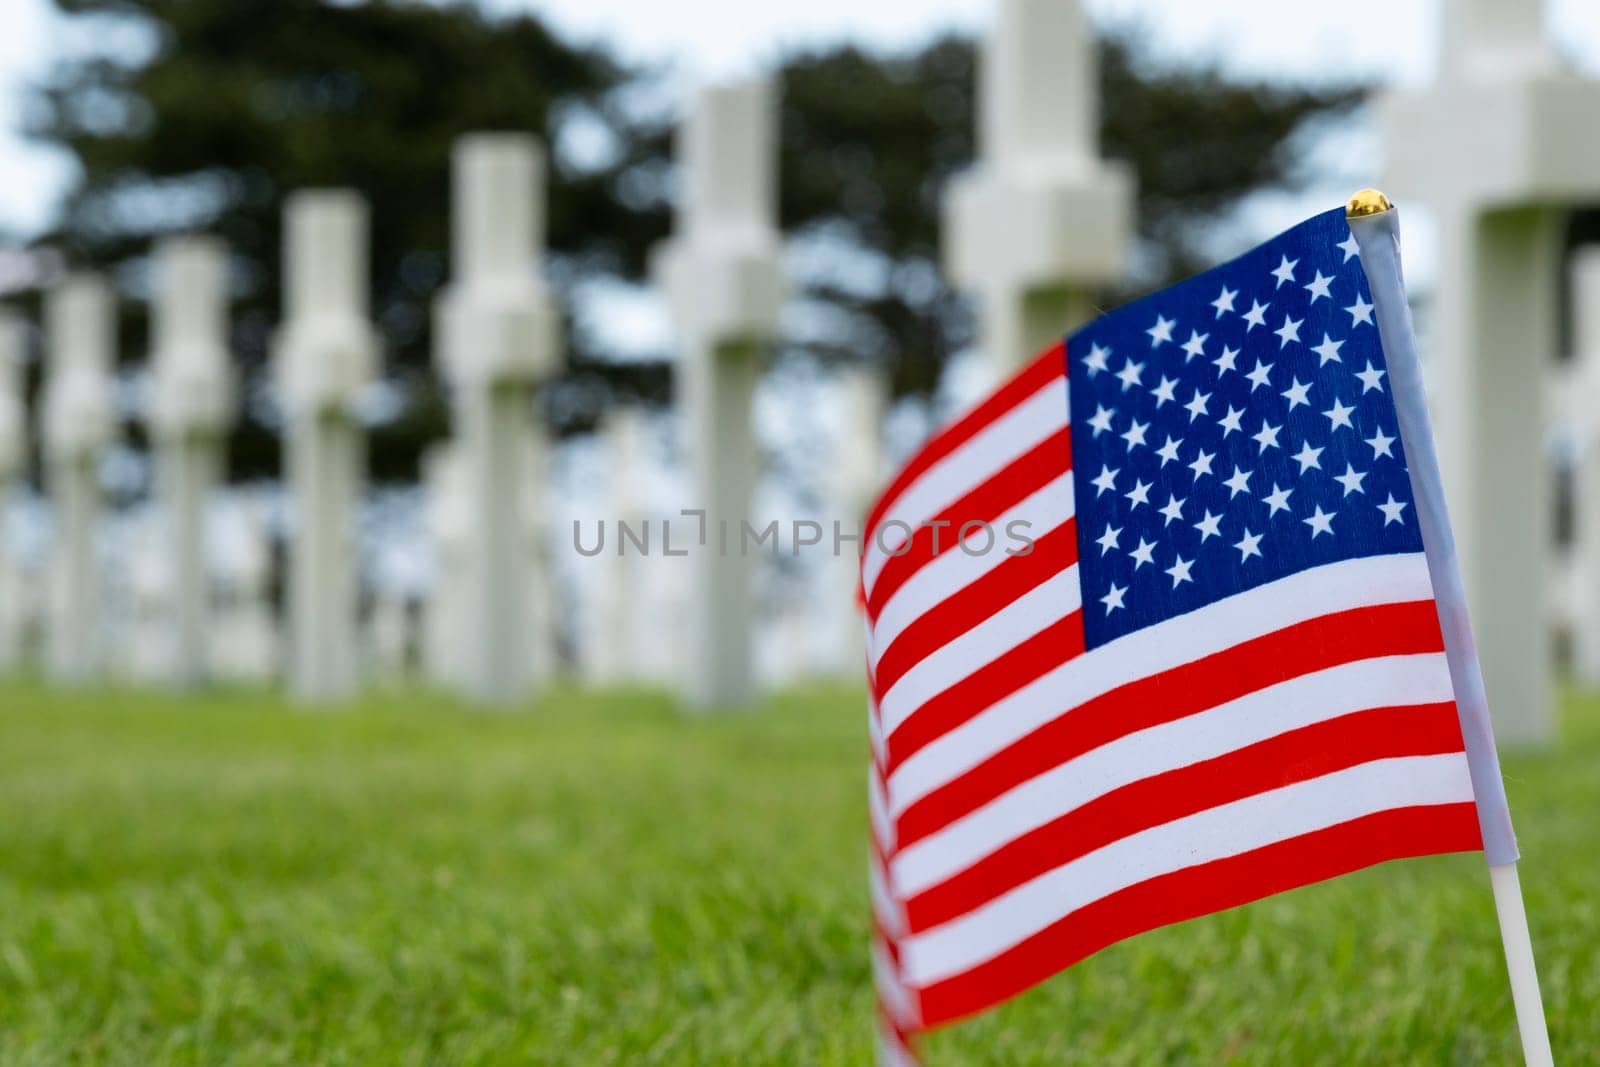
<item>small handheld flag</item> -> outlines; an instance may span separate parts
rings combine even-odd
[[[894,479],[868,519],[861,573],[871,694],[874,959],[885,1060],[914,1064],[914,1034],[994,1006],[1116,940],[1402,856],[1484,849],[1490,862],[1528,1062],[1550,1062],[1514,865],[1517,855],[1440,484],[1399,265],[1396,212],[1370,190],[1219,267],[1099,317],[1044,353],[923,448]]]

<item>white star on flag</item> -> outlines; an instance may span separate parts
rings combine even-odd
[[[1130,420],[1130,426],[1121,436],[1131,451],[1134,447],[1146,446],[1145,435],[1150,423],[1141,423],[1136,420]]]
[[[1319,357],[1319,367],[1325,365],[1329,362],[1342,362],[1339,352],[1344,342],[1334,340],[1325,332],[1323,340],[1319,345],[1313,346],[1311,350],[1317,353]]]
[[[1291,413],[1298,406],[1309,404],[1308,396],[1311,385],[1307,383],[1303,383],[1293,378],[1291,387],[1280,394],[1287,399]]]
[[[1167,403],[1175,401],[1174,391],[1177,384],[1176,381],[1163,375],[1157,385],[1151,390],[1158,409]]]
[[[1145,364],[1126,359],[1122,368],[1116,376],[1122,382],[1122,390],[1125,392],[1133,386],[1141,384],[1141,377]]]
[[[1332,407],[1323,413],[1330,421],[1330,432],[1341,427],[1353,427],[1349,417],[1355,411],[1354,407],[1346,406],[1336,397]]]
[[[1110,350],[1098,344],[1091,344],[1090,352],[1084,359],[1085,364],[1092,376],[1102,371],[1108,371],[1108,359],[1111,354]]]
[[[1363,492],[1362,482],[1367,475],[1363,472],[1356,472],[1352,465],[1348,464],[1345,474],[1335,476],[1334,480],[1340,483],[1344,489],[1344,494],[1347,498],[1351,493]]]
[[[1279,266],[1271,272],[1276,281],[1275,288],[1280,288],[1285,284],[1295,282],[1294,270],[1300,260],[1292,260],[1285,254],[1281,260]]]
[[[1324,534],[1332,535],[1331,525],[1333,514],[1324,513],[1319,503],[1315,508],[1313,515],[1302,520],[1311,528],[1313,541],[1317,536]]]
[[[1242,493],[1247,491],[1250,472],[1244,471],[1235,464],[1234,473],[1222,482],[1230,489],[1230,500]]]
[[[1271,303],[1263,304],[1253,299],[1251,309],[1243,314],[1243,318],[1247,324],[1247,333],[1257,327],[1266,327],[1265,314]]]
[[[1091,482],[1097,489],[1097,496],[1115,488],[1115,479],[1120,470],[1111,468],[1107,465],[1103,465],[1101,472]]]
[[[1122,529],[1113,527],[1108,523],[1103,533],[1095,542],[1101,549],[1102,558],[1110,550],[1119,548],[1119,539]]]
[[[1261,427],[1252,438],[1258,444],[1259,452],[1263,453],[1269,448],[1279,447],[1277,438],[1282,426],[1273,426],[1263,418]]]
[[[1313,448],[1307,440],[1303,444],[1299,453],[1292,457],[1300,466],[1300,474],[1305,474],[1308,469],[1320,469],[1320,463],[1318,459],[1324,448]]]
[[[1375,306],[1365,300],[1359,293],[1356,302],[1345,309],[1352,317],[1352,328],[1362,323],[1375,324],[1372,315]]]
[[[1280,349],[1285,348],[1290,341],[1300,343],[1299,329],[1304,321],[1303,319],[1295,320],[1286,314],[1282,325],[1273,333],[1280,338]]]
[[[1262,498],[1269,507],[1269,518],[1276,515],[1279,511],[1288,510],[1288,499],[1292,492],[1292,488],[1286,488],[1274,485],[1274,491]]]
[[[1155,324],[1146,331],[1151,338],[1151,348],[1157,348],[1161,344],[1172,340],[1171,333],[1173,328],[1176,324],[1175,320],[1169,320],[1158,314]]]
[[[1258,360],[1254,368],[1244,376],[1252,383],[1251,388],[1252,395],[1258,387],[1270,386],[1269,373],[1274,364],[1266,363]]]

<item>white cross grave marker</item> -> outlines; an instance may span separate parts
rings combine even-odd
[[[1590,247],[1577,251],[1571,267],[1572,316],[1574,351],[1570,373],[1560,376],[1567,426],[1572,435],[1576,462],[1573,473],[1573,540],[1574,566],[1568,570],[1569,587],[1559,592],[1568,605],[1572,629],[1573,664],[1579,676],[1590,684],[1600,683],[1600,420],[1595,417],[1595,398],[1600,395],[1600,247]]]
[[[560,316],[543,282],[541,266],[545,208],[543,155],[535,138],[523,134],[484,134],[461,138],[454,151],[452,212],[454,280],[438,302],[439,364],[453,391],[468,519],[462,591],[462,617],[467,635],[461,647],[464,689],[476,700],[495,703],[515,701],[553,664],[553,646],[541,602],[549,586],[533,522],[546,442],[533,416],[534,387],[557,369],[560,353]]]
[[[945,268],[955,284],[979,295],[983,350],[997,380],[1092,316],[1088,292],[1123,275],[1131,246],[1135,183],[1124,166],[1098,158],[1098,67],[1093,30],[1079,0],[1000,0],[996,22],[983,43],[979,61],[979,166],[952,184],[945,199]]]
[[[56,515],[48,657],[51,675],[58,681],[80,684],[104,669],[102,602],[104,583],[99,559],[102,499],[99,466],[116,429],[111,380],[115,346],[115,305],[110,287],[96,274],[71,275],[48,293],[45,312],[48,343],[48,363],[43,406],[46,476]]]
[[[20,664],[23,627],[21,575],[9,536],[11,510],[27,465],[27,430],[23,391],[23,373],[27,341],[26,324],[22,317],[9,309],[0,309],[0,671],[10,671]]]
[[[210,498],[220,479],[225,458],[225,437],[232,420],[233,378],[229,364],[226,281],[227,251],[221,241],[203,236],[163,240],[156,252],[157,292],[152,317],[154,401],[150,419],[155,446],[158,488],[165,525],[166,574],[171,582],[171,661],[166,672],[169,682],[184,689],[204,683],[211,675],[212,595],[205,516]]]
[[[359,569],[355,538],[365,470],[364,435],[352,409],[357,394],[377,370],[378,342],[368,318],[368,208],[359,194],[344,190],[312,190],[293,194],[285,211],[286,317],[275,345],[280,385],[287,422],[287,465],[295,517],[289,555],[289,689],[299,699],[310,702],[331,702],[351,695],[358,682],[357,625]]]
[[[424,671],[432,682],[454,689],[464,685],[465,637],[462,603],[465,582],[469,516],[462,469],[456,447],[447,443],[433,446],[424,457],[423,472],[426,497],[425,518],[432,555],[431,578],[424,607],[422,653]]]
[[[754,555],[743,552],[743,533],[759,468],[759,453],[752,425],[752,399],[766,349],[777,335],[783,288],[776,214],[775,100],[769,84],[745,81],[701,89],[678,133],[677,152],[682,194],[674,238],[658,252],[655,271],[667,296],[682,347],[676,378],[681,424],[692,470],[693,508],[705,510],[703,543],[697,522],[673,524],[674,539],[690,551],[691,583],[687,621],[688,660],[684,678],[688,702],[699,709],[743,704],[753,697]]]
[[[281,657],[279,633],[271,603],[272,549],[265,503],[253,497],[240,500],[233,512],[232,553],[219,575],[220,592],[213,646],[213,661],[218,677],[261,684],[276,675]]]
[[[856,366],[839,370],[837,388],[840,428],[826,474],[825,491],[833,517],[845,534],[859,535],[877,492],[881,489],[884,462],[883,423],[888,397],[885,376],[874,369]],[[821,623],[815,629],[819,666],[830,674],[842,674],[859,670],[865,654],[863,620],[857,598],[860,541],[841,541],[837,555],[829,557]],[[832,550],[832,529],[824,540]]]

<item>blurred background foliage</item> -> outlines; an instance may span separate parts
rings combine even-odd
[[[363,191],[373,207],[373,312],[386,341],[389,384],[371,416],[375,478],[414,480],[421,450],[446,432],[446,408],[431,369],[430,302],[448,275],[449,150],[459,133],[482,129],[534,130],[550,147],[549,276],[562,296],[582,306],[596,286],[645,284],[650,248],[671,229],[671,113],[662,90],[667,72],[631,66],[601,47],[559,39],[536,15],[492,16],[471,3],[293,0],[57,0],[93,44],[62,57],[35,95],[29,134],[70,151],[81,169],[55,227],[37,242],[61,250],[69,264],[110,270],[124,296],[122,358],[144,361],[150,240],[175,231],[210,229],[229,240],[235,256],[234,346],[246,383],[244,414],[230,450],[234,477],[259,477],[277,472],[276,416],[266,364],[280,303],[280,213],[284,196],[302,186],[348,185]],[[781,224],[799,251],[795,282],[803,327],[785,342],[780,359],[875,362],[890,373],[896,395],[931,395],[946,364],[973,341],[971,309],[946,287],[938,267],[939,196],[947,178],[973,161],[975,48],[968,38],[943,37],[913,50],[888,55],[845,45],[792,54],[781,62]],[[1142,52],[1137,26],[1114,28],[1102,43],[1102,153],[1131,162],[1139,177],[1137,270],[1126,291],[1103,294],[1107,303],[1206,266],[1205,236],[1253,193],[1302,184],[1303,135],[1318,121],[1343,116],[1363,99],[1364,85],[1288,85],[1230,79],[1214,67],[1158,63]],[[545,410],[560,433],[586,429],[615,398],[670,399],[669,352],[616,352],[582,314],[568,317],[568,370],[544,391]]]

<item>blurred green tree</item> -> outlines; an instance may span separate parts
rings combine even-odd
[[[565,294],[594,279],[642,282],[650,247],[670,228],[670,135],[651,73],[628,69],[602,49],[563,42],[533,16],[491,17],[469,3],[297,0],[57,0],[98,42],[61,60],[39,92],[33,134],[70,150],[82,168],[55,230],[43,237],[77,261],[114,268],[125,294],[142,295],[150,238],[182,229],[211,228],[230,240],[239,261],[234,342],[251,387],[234,449],[236,475],[275,471],[277,448],[262,370],[279,304],[279,213],[284,194],[303,185],[350,185],[372,202],[374,310],[387,342],[396,403],[375,428],[377,476],[414,478],[418,453],[444,429],[445,410],[429,371],[429,302],[447,275],[448,152],[454,136],[471,129],[531,129],[553,145],[549,237],[552,279]],[[946,180],[973,158],[975,52],[969,40],[949,36],[892,56],[842,45],[793,55],[782,64],[781,222],[795,240],[802,328],[784,345],[786,358],[874,361],[891,371],[897,394],[930,394],[949,358],[972,342],[971,310],[948,289],[938,269],[939,197]],[[1142,52],[1137,31],[1122,28],[1104,40],[1102,150],[1132,163],[1139,179],[1139,272],[1129,288],[1146,288],[1205,266],[1208,228],[1256,192],[1302,181],[1300,133],[1318,119],[1345,114],[1364,95],[1360,85],[1288,86],[1231,79],[1212,66],[1162,66]],[[620,363],[583,329],[569,328],[569,372],[546,393],[547,406],[560,428],[587,425],[618,390],[661,401],[670,389],[665,359]],[[124,316],[125,352],[144,349],[142,308],[134,303]]]
[[[386,2],[336,5],[318,0],[57,0],[92,48],[68,52],[38,91],[32,134],[70,150],[82,170],[55,229],[41,240],[62,247],[70,261],[112,268],[125,295],[146,294],[150,240],[168,232],[207,228],[228,239],[236,255],[235,346],[247,384],[242,424],[233,444],[234,472],[245,475],[275,471],[278,453],[264,368],[280,304],[280,212],[285,195],[299,187],[339,185],[359,189],[371,203],[373,308],[385,340],[395,400],[376,424],[373,452],[378,477],[414,477],[420,446],[443,432],[445,409],[429,374],[431,299],[448,274],[449,151],[459,133],[487,129],[531,130],[553,144],[548,234],[553,280],[563,290],[594,275],[641,276],[648,248],[667,233],[666,141],[659,122],[638,127],[621,98],[634,76],[602,50],[563,43],[535,16],[491,18],[471,5]],[[581,405],[597,391],[585,382],[607,370],[588,338],[569,328],[570,377],[554,401]],[[145,307],[133,302],[123,307],[124,353],[143,353]],[[630,384],[659,393],[666,387],[664,367],[628,371]]]

